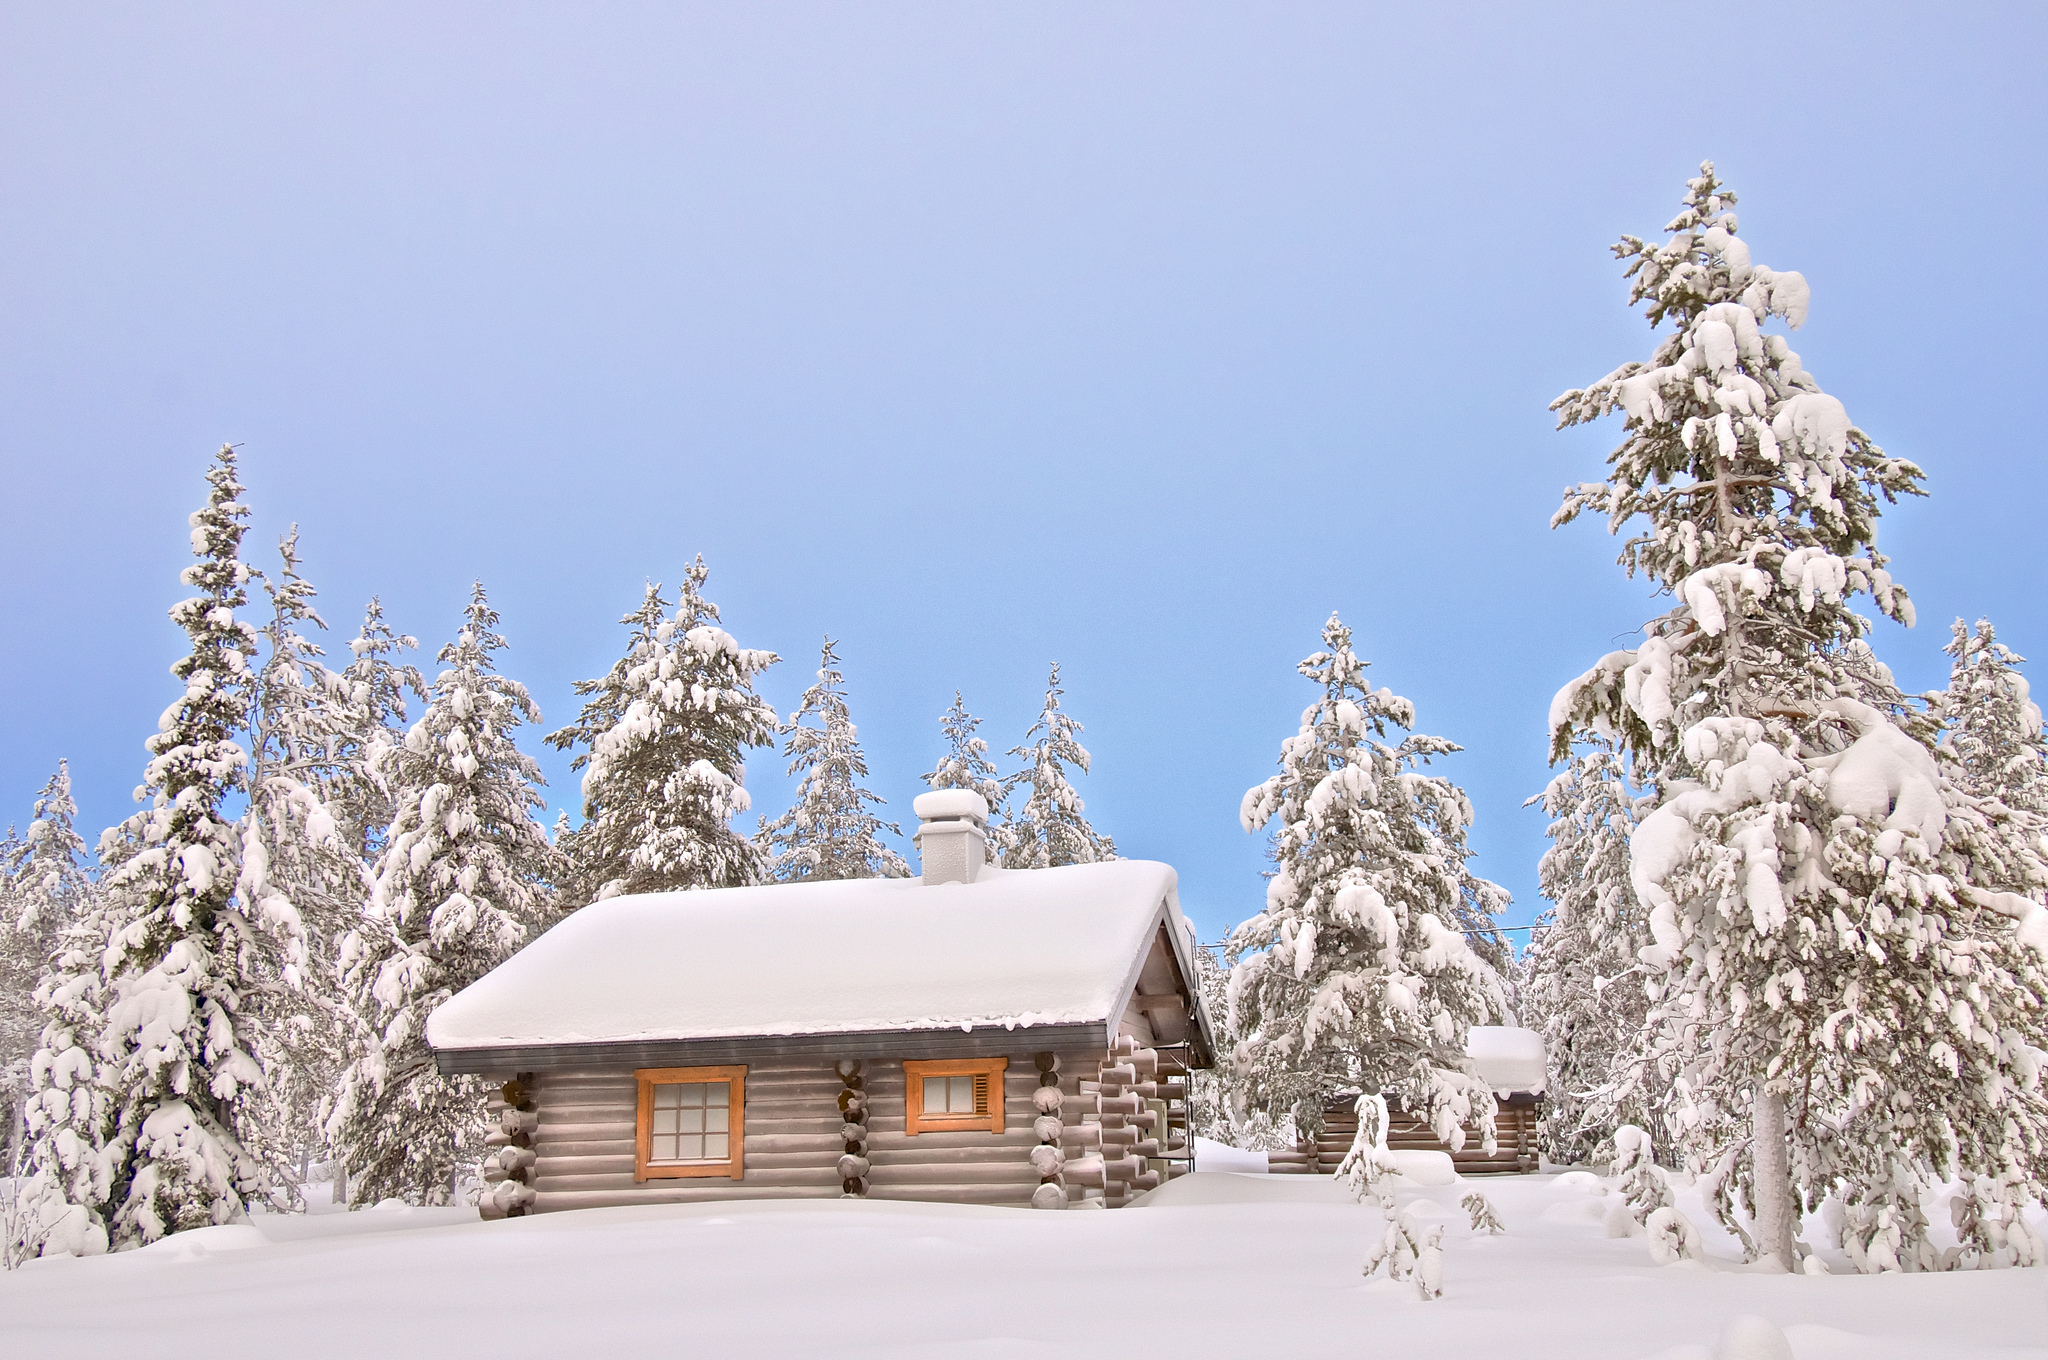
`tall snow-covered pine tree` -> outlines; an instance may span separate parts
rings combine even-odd
[[[536,814],[544,807],[539,766],[514,743],[516,729],[541,717],[523,686],[498,673],[493,656],[505,646],[481,583],[477,584],[457,638],[438,653],[444,669],[432,685],[428,707],[400,745],[383,752],[384,772],[398,807],[375,869],[373,893],[356,928],[342,943],[342,966],[367,1028],[346,1071],[326,1132],[352,1176],[351,1203],[374,1203],[390,1197],[427,1205],[448,1201],[458,1154],[483,1135],[484,1090],[476,1078],[440,1076],[425,1042],[425,1021],[435,1007],[506,959],[551,919],[557,854]]]
[[[1522,1020],[1543,1032],[1549,1071],[1538,1131],[1544,1153],[1559,1163],[1611,1158],[1613,1130],[1628,1124],[1662,1131],[1659,1111],[1665,1085],[1649,1058],[1646,999],[1636,950],[1650,943],[1646,918],[1630,883],[1629,838],[1648,801],[1629,785],[1622,763],[1609,744],[1597,741],[1583,746],[1537,799],[1551,819],[1546,832],[1552,843],[1539,862],[1539,887],[1552,904],[1538,919],[1531,943],[1520,962]]]
[[[584,824],[569,835],[565,848],[573,864],[572,906],[617,893],[747,885],[760,880],[764,868],[759,848],[730,824],[751,802],[742,780],[747,750],[774,744],[776,710],[753,690],[758,676],[779,659],[773,652],[742,648],[720,625],[719,609],[701,594],[708,572],[701,556],[689,567],[674,615],[667,618],[659,585],[649,584],[641,607],[621,620],[631,630],[627,652],[606,676],[575,685],[587,701],[576,723],[546,738],[560,750],[582,747],[571,768],[583,770]]]
[[[2048,1122],[2037,1059],[2048,914],[2039,901],[2048,870],[2013,816],[1954,787],[1929,748],[1935,725],[1911,709],[1864,640],[1870,626],[1850,605],[1864,595],[1882,615],[1910,625],[1913,609],[1875,546],[1880,501],[1920,492],[1920,469],[1877,448],[1766,322],[1802,323],[1809,299],[1803,278],[1753,264],[1726,190],[1705,164],[1661,245],[1626,236],[1615,249],[1653,326],[1672,323],[1647,363],[1631,363],[1553,403],[1566,426],[1621,412],[1625,427],[1607,480],[1570,489],[1554,523],[1594,511],[1616,532],[1633,527],[1620,561],[1674,599],[1635,649],[1611,654],[1561,692],[1551,711],[1556,759],[1583,737],[1612,735],[1657,802],[1631,835],[1631,882],[1648,915],[1657,1063],[1673,1079],[1669,1126],[1724,1222],[1778,1269],[1795,1267],[1797,1208],[1833,1193],[1845,1203],[1844,1251],[1867,1264],[1939,1264],[1920,1205],[1926,1186],[1962,1174],[2016,1220],[2018,1203],[2038,1195]],[[2000,1229],[1969,1248],[1988,1264],[2008,1250]]]
[[[169,1232],[231,1221],[268,1184],[264,1169],[245,1146],[241,1131],[263,1083],[250,1016],[251,992],[277,977],[303,950],[298,914],[279,895],[244,892],[241,825],[229,815],[228,802],[245,790],[249,754],[238,739],[247,725],[256,633],[235,614],[246,605],[250,570],[238,559],[245,518],[234,448],[222,447],[209,474],[209,503],[191,517],[194,562],[180,578],[201,593],[171,609],[192,650],[171,669],[186,688],[147,743],[151,756],[139,795],[151,806],[103,837],[100,850],[111,928],[102,967],[108,982],[104,1027],[95,1044],[110,1101],[91,1188],[116,1246],[141,1245]]]
[[[1421,771],[1429,760],[1461,749],[1442,738],[1412,733],[1415,717],[1409,701],[1368,685],[1348,629],[1334,614],[1321,632],[1324,645],[1297,668],[1323,691],[1281,748],[1279,773],[1246,793],[1240,819],[1248,833],[1278,822],[1265,910],[1233,931],[1229,991],[1236,1079],[1250,1107],[1278,1121],[1289,1114],[1304,1134],[1319,1126],[1323,1098],[1344,1086],[1398,1097],[1428,1118],[1441,1140],[1461,1147],[1465,1121],[1476,1120],[1490,1143],[1494,1119],[1492,1092],[1470,1069],[1464,1050],[1470,1025],[1499,1023],[1506,1006],[1501,977],[1487,956],[1506,957],[1492,919],[1509,900],[1504,889],[1468,873],[1466,833],[1474,818],[1469,800],[1451,780]]]
[[[825,638],[816,684],[805,691],[799,708],[782,730],[786,738],[783,754],[791,759],[786,773],[800,777],[795,802],[779,819],[762,827],[756,841],[772,857],[768,875],[777,881],[828,880],[911,876],[905,860],[879,838],[882,831],[901,836],[900,827],[875,815],[870,808],[886,801],[861,784],[869,774],[846,699],[833,639]]]
[[[1953,658],[1950,681],[1941,706],[1949,727],[1946,745],[1961,767],[1960,782],[1973,793],[1994,798],[2015,811],[2048,816],[2048,746],[2044,746],[2042,715],[2019,668],[2026,660],[1998,641],[1989,619],[1980,619],[1972,630],[1957,618],[1947,652]]]
[[[1084,816],[1085,805],[1071,783],[1066,769],[1071,766],[1088,773],[1092,759],[1078,739],[1084,727],[1060,707],[1059,665],[1053,662],[1042,712],[1026,735],[1024,743],[1007,753],[1021,759],[1023,767],[1001,780],[1001,798],[989,806],[1009,808],[1004,823],[995,830],[1003,867],[1028,869],[1101,862],[1117,858],[1113,839],[1095,831]],[[1024,792],[1021,802],[1012,803],[1012,798],[1021,788]]]

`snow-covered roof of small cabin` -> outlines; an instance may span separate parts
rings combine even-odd
[[[918,879],[870,879],[620,896],[585,906],[430,1014],[425,1034],[436,1051],[578,1044],[1116,1022],[1130,997],[1155,933],[1164,922],[1186,969],[1186,929],[1178,910],[1175,872],[1162,862],[1122,861],[1026,871],[982,870],[976,883],[926,886]]]
[[[1473,1060],[1477,1075],[1499,1095],[1521,1092],[1541,1095],[1545,1089],[1546,1059],[1542,1035],[1533,1029],[1504,1026],[1472,1026],[1469,1031],[1467,1054]]]

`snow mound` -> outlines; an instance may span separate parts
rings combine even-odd
[[[1204,1172],[1265,1173],[1269,1171],[1268,1155],[1264,1152],[1241,1149],[1198,1136],[1194,1140],[1194,1152],[1197,1167]]]
[[[1448,1153],[1429,1150],[1397,1150],[1392,1152],[1397,1172],[1405,1181],[1416,1186],[1437,1187],[1453,1185],[1458,1179],[1453,1160]]]
[[[1722,1333],[1714,1348],[1713,1360],[1796,1360],[1786,1334],[1768,1319],[1752,1314],[1743,1314],[1732,1319]]]
[[[221,1252],[244,1250],[268,1245],[269,1238],[257,1228],[246,1224],[227,1224],[174,1233],[138,1250],[143,1253],[151,1253],[172,1258],[197,1260]]]
[[[1130,1208],[1171,1208],[1226,1205],[1281,1204],[1324,1204],[1354,1209],[1357,1205],[1351,1193],[1331,1176],[1274,1176],[1263,1174],[1199,1171],[1171,1181],[1132,1200]]]

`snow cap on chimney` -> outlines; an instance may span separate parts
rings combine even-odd
[[[941,789],[917,796],[912,806],[921,823],[913,838],[922,856],[922,883],[926,886],[955,883],[974,884],[984,867],[988,808],[982,796],[968,789]]]

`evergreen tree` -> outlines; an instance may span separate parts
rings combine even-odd
[[[709,572],[700,555],[688,570],[675,613],[667,618],[659,585],[649,584],[641,607],[621,621],[631,629],[627,652],[605,677],[576,683],[577,693],[588,697],[577,722],[546,738],[557,749],[585,748],[571,764],[583,772],[584,825],[569,835],[566,850],[575,868],[570,900],[577,904],[616,893],[746,885],[760,880],[764,864],[757,846],[731,827],[732,818],[751,806],[743,781],[746,750],[774,744],[777,712],[752,688],[759,675],[779,659],[773,652],[742,649],[720,625],[719,610],[700,593]]]
[[[309,1158],[358,1018],[339,986],[338,950],[369,890],[365,866],[354,844],[342,831],[333,808],[356,775],[358,713],[306,629],[327,627],[314,607],[315,589],[300,573],[296,525],[279,543],[281,570],[263,583],[272,606],[272,621],[261,631],[266,657],[255,678],[251,720],[252,761],[243,845],[242,892],[252,899],[272,899],[273,910],[296,912],[306,936],[306,958],[285,958],[278,983],[260,992],[262,1066],[272,1075],[260,1122],[244,1132],[272,1164]]]
[[[1521,965],[1523,1018],[1543,1032],[1549,1069],[1540,1127],[1543,1149],[1553,1160],[1570,1163],[1610,1157],[1613,1131],[1626,1123],[1654,1128],[1664,1086],[1649,1059],[1645,1041],[1648,1004],[1640,979],[1637,950],[1650,943],[1645,916],[1630,884],[1629,836],[1646,809],[1644,798],[1630,788],[1622,763],[1609,745],[1596,741],[1578,752],[1538,799],[1551,820],[1547,833],[1552,842],[1538,866],[1541,890],[1553,905],[1541,915]]]
[[[328,678],[329,703],[339,717],[334,765],[324,797],[339,824],[341,838],[360,862],[373,862],[382,849],[381,837],[396,816],[397,806],[381,771],[387,762],[384,752],[402,741],[409,713],[408,693],[424,703],[427,685],[418,668],[395,659],[418,648],[417,638],[394,632],[385,620],[379,598],[370,599],[358,635],[348,643],[352,658],[339,674]]]
[[[963,697],[957,690],[954,703],[941,720],[941,730],[948,749],[933,771],[921,776],[931,789],[963,788],[981,795],[993,814],[1001,804],[1002,792],[996,768],[988,758],[988,742],[975,734],[981,722],[965,710]]]
[[[458,1151],[478,1143],[483,1131],[484,1090],[475,1078],[440,1076],[423,1038],[426,1018],[437,1005],[505,960],[552,918],[556,854],[535,814],[543,808],[540,768],[513,742],[516,729],[541,717],[523,686],[497,673],[493,656],[505,646],[482,585],[476,585],[461,631],[438,655],[445,668],[432,685],[427,709],[398,746],[382,752],[382,772],[399,810],[384,837],[369,903],[341,948],[342,975],[368,1025],[346,1070],[326,1131],[344,1165],[360,1176],[350,1188],[351,1203],[374,1203],[390,1197],[428,1204],[448,1202]]]
[[[34,996],[65,931],[88,914],[93,885],[86,866],[87,848],[75,829],[76,812],[67,764],[62,761],[35,801],[26,833],[18,836],[12,826],[0,846],[0,1094],[6,1125],[0,1136],[0,1153],[10,1153],[23,1128],[24,1103],[30,1091],[30,1062],[46,1019]]]
[[[1957,618],[1947,652],[1954,659],[1942,709],[1949,723],[1948,749],[1962,767],[1958,779],[1970,793],[1994,799],[2017,812],[2048,815],[2048,748],[2044,748],[2041,708],[2031,701],[2027,682],[2017,669],[2025,660],[1998,641],[1989,619],[1980,619],[1973,631]]]
[[[921,776],[933,790],[962,788],[979,794],[988,806],[991,825],[1000,826],[1002,790],[995,767],[988,757],[988,742],[975,734],[981,722],[965,710],[963,697],[957,690],[954,704],[941,719],[941,730],[947,744],[947,751],[933,771]],[[987,863],[996,864],[1000,857],[1000,847],[994,835],[984,843]]]
[[[244,790],[249,755],[236,738],[247,723],[256,634],[234,614],[247,604],[248,568],[237,558],[245,517],[233,448],[222,448],[209,475],[210,501],[191,517],[195,562],[181,578],[200,593],[170,611],[190,639],[191,652],[172,669],[186,690],[161,718],[141,790],[152,805],[101,839],[110,928],[102,967],[107,981],[104,1026],[95,1043],[109,1100],[86,1209],[106,1214],[116,1246],[140,1245],[174,1231],[230,1221],[268,1184],[264,1170],[245,1147],[241,1130],[265,1079],[256,1057],[248,1000],[274,961],[298,958],[303,945],[297,914],[278,895],[243,891],[242,833],[225,805]],[[54,1091],[58,1075],[37,1062],[38,1087]]]
[[[1615,533],[1641,519],[1620,560],[1675,599],[1634,650],[1611,654],[1559,695],[1551,710],[1555,759],[1585,736],[1611,736],[1656,800],[1631,837],[1631,883],[1648,916],[1654,1058],[1673,1083],[1665,1119],[1725,1223],[1780,1269],[1794,1265],[1797,1206],[1833,1192],[1848,1205],[1845,1251],[1869,1261],[1869,1242],[1896,1233],[1908,1262],[1931,1264],[1920,1191],[1953,1174],[1989,1178],[2009,1204],[2039,1193],[2037,1160],[2048,1126],[2031,1040],[2038,1027],[2048,910],[1998,883],[2040,896],[2048,871],[2016,815],[1992,801],[1965,798],[1943,775],[1928,744],[1934,725],[1910,710],[1864,640],[1870,624],[1850,608],[1864,594],[1882,615],[1909,624],[1913,609],[1875,546],[1880,501],[1920,492],[1920,469],[1883,453],[1807,373],[1782,336],[1759,329],[1773,316],[1798,326],[1808,306],[1804,279],[1753,265],[1725,189],[1705,164],[1662,246],[1627,237],[1615,248],[1653,325],[1673,323],[1647,365],[1634,362],[1553,404],[1565,426],[1621,411],[1625,429],[1607,480],[1569,490],[1555,523],[1601,512]]]
[[[817,683],[804,692],[800,708],[783,728],[789,775],[801,775],[794,805],[773,823],[764,823],[755,840],[772,857],[768,875],[777,881],[824,880],[911,876],[906,862],[879,838],[882,831],[901,836],[900,828],[868,810],[886,801],[860,784],[869,775],[845,697],[833,640],[825,638]],[[805,718],[815,719],[817,726],[805,726]]]
[[[1236,1124],[1237,1103],[1229,1056],[1236,1039],[1229,1026],[1228,985],[1229,969],[1215,957],[1214,947],[1196,944],[1192,948],[1196,973],[1195,986],[1214,1030],[1219,1057],[1224,1060],[1207,1069],[1196,1069],[1189,1074],[1188,1116],[1190,1137],[1200,1136],[1232,1146],[1239,1146]]]
[[[1069,781],[1065,768],[1072,766],[1086,773],[1090,768],[1090,755],[1077,739],[1084,727],[1060,708],[1059,665],[1052,664],[1044,705],[1036,723],[1028,730],[1023,744],[1007,753],[1024,761],[1023,767],[1002,780],[998,805],[1008,807],[1011,795],[1021,787],[1028,790],[1024,800],[996,831],[1004,868],[1040,868],[1108,861],[1117,858],[1113,840],[1096,832],[1083,815],[1086,806]]]
[[[1476,1117],[1491,1144],[1495,1101],[1464,1055],[1469,1026],[1496,1022],[1506,1012],[1502,980],[1487,956],[1507,957],[1492,919],[1510,899],[1503,889],[1468,873],[1466,833],[1474,818],[1468,798],[1451,780],[1421,772],[1430,759],[1461,749],[1442,738],[1416,734],[1393,740],[1393,730],[1413,731],[1414,707],[1385,688],[1369,689],[1349,631],[1334,614],[1322,631],[1324,647],[1299,664],[1299,672],[1323,690],[1281,749],[1279,773],[1246,793],[1240,817],[1248,833],[1277,821],[1265,910],[1233,931],[1230,993],[1235,1075],[1249,1103],[1276,1121],[1289,1113],[1304,1135],[1319,1128],[1323,1097],[1343,1086],[1398,1097],[1429,1118],[1440,1139],[1462,1146],[1462,1123]]]

